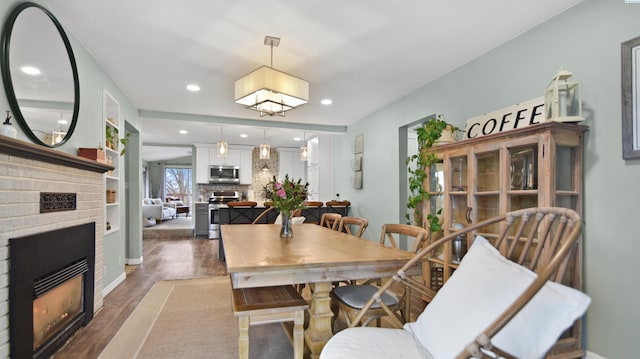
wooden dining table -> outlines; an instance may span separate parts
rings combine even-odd
[[[301,224],[292,226],[294,237],[290,239],[282,239],[279,235],[281,226],[274,224],[221,225],[221,235],[226,254],[226,264],[233,288],[240,288],[309,283],[313,290],[309,310],[310,317],[309,325],[305,332],[305,342],[311,352],[311,358],[318,358],[323,347],[333,334],[331,326],[333,314],[330,308],[330,293],[333,282],[339,281],[390,277],[405,263],[412,257],[413,253],[384,246],[378,243],[336,231],[313,224]]]

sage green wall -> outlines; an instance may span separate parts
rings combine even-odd
[[[137,108],[133,105],[107,74],[77,40],[69,30],[65,23],[58,17],[68,36],[76,59],[80,84],[80,106],[78,120],[75,130],[71,138],[62,146],[57,148],[64,152],[76,154],[79,147],[97,147],[102,144],[103,114],[102,116],[103,90],[107,90],[120,104],[121,118],[126,121],[134,128],[141,130],[140,121]],[[126,218],[124,208],[122,208],[120,221],[121,225],[121,230],[104,238],[103,245],[103,271],[104,285],[107,286],[115,280],[124,275],[125,243],[128,240],[141,242],[141,229],[132,233],[139,233],[139,238],[128,238],[125,229]],[[12,9],[24,1],[6,0],[0,2],[0,15],[3,26]],[[2,111],[10,109],[4,87],[0,91],[0,107]],[[120,196],[119,201],[124,207],[124,175],[120,183]],[[18,138],[29,142],[27,137],[15,122],[18,133]],[[44,1],[33,1],[47,8],[49,8]],[[131,148],[127,151],[135,151],[140,152],[140,148]],[[133,257],[141,257],[142,253],[133,253]],[[141,204],[138,203],[137,213],[141,213]],[[141,219],[136,224],[141,228]],[[124,165],[120,170],[124,174]],[[135,208],[129,209],[136,212]]]
[[[552,77],[562,65],[582,81],[585,122],[590,128],[585,139],[584,269],[585,289],[592,299],[586,320],[586,337],[588,350],[608,358],[637,358],[636,338],[640,338],[640,311],[636,305],[640,294],[640,268],[637,264],[640,253],[638,206],[640,198],[640,160],[624,161],[621,154],[621,115],[620,46],[622,42],[640,35],[640,4],[625,4],[623,0],[588,0],[459,68],[349,127],[347,135],[335,139],[335,190],[353,202],[354,214],[368,217],[370,225],[366,235],[371,239],[378,238],[381,224],[398,221],[405,208],[398,207],[398,140],[389,135],[398,132],[399,127],[434,113],[443,113],[447,120],[461,126],[472,117],[541,96]],[[364,133],[364,182],[362,190],[352,189],[349,181],[351,153],[350,146],[355,136]],[[398,58],[398,66],[402,66],[402,59]]]

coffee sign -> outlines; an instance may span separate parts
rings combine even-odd
[[[467,138],[473,138],[482,136],[511,130],[545,122],[544,111],[544,97],[542,97],[531,100],[470,119],[466,122],[465,133]]]

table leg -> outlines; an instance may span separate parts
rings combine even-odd
[[[332,330],[331,325],[333,314],[330,308],[330,298],[329,294],[332,286],[330,282],[310,283],[313,294],[309,310],[310,317],[309,326],[305,332],[305,341],[311,352],[311,358],[315,359],[319,358],[320,353],[325,345],[332,335]]]

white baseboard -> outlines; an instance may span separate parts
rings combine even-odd
[[[604,357],[599,355],[589,351],[588,352],[587,350],[585,359],[607,359]]]
[[[102,295],[103,293],[103,298],[105,297],[114,289],[126,279],[126,273],[122,272],[116,279],[103,288]]]
[[[143,258],[142,256],[138,258],[126,258],[125,260],[127,265],[138,265],[142,263],[143,263]]]

